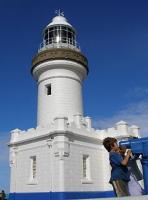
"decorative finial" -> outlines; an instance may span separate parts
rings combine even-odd
[[[55,15],[56,14],[59,16],[64,16],[64,12],[59,9],[55,11]]]

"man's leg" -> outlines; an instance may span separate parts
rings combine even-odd
[[[117,197],[130,196],[128,189],[128,182],[126,182],[122,180],[115,180],[117,181],[113,181],[112,184]]]

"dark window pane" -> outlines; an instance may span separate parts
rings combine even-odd
[[[68,28],[68,32],[71,32],[71,30],[72,29]]]
[[[44,40],[45,38],[45,40],[48,39],[48,30],[45,30]]]
[[[46,86],[46,89],[47,95],[51,95],[51,84],[50,84]]]
[[[53,38],[53,32],[49,32],[49,37],[50,39]]]
[[[72,35],[69,31],[68,34],[68,38],[72,38]]]
[[[67,36],[67,32],[65,30],[61,30],[61,37],[66,38]]]
[[[58,33],[57,34],[57,30],[56,28],[53,32],[54,37],[56,37]]]
[[[65,26],[61,26],[61,30],[67,30],[67,27]]]
[[[50,30],[48,31],[53,31],[53,27],[52,27],[48,29]]]

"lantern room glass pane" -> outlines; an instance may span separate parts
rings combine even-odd
[[[44,37],[45,43],[46,45],[54,43],[65,43],[70,44],[75,46],[75,32],[70,28],[66,26],[60,25],[62,26],[58,25],[54,27],[51,27],[45,30]]]

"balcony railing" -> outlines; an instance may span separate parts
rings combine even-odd
[[[69,38],[62,38],[56,37],[54,38],[53,38],[45,40],[41,43],[38,51],[40,52],[47,49],[52,48],[68,48],[73,49],[77,51],[80,51],[80,45],[79,47],[76,41]]]

